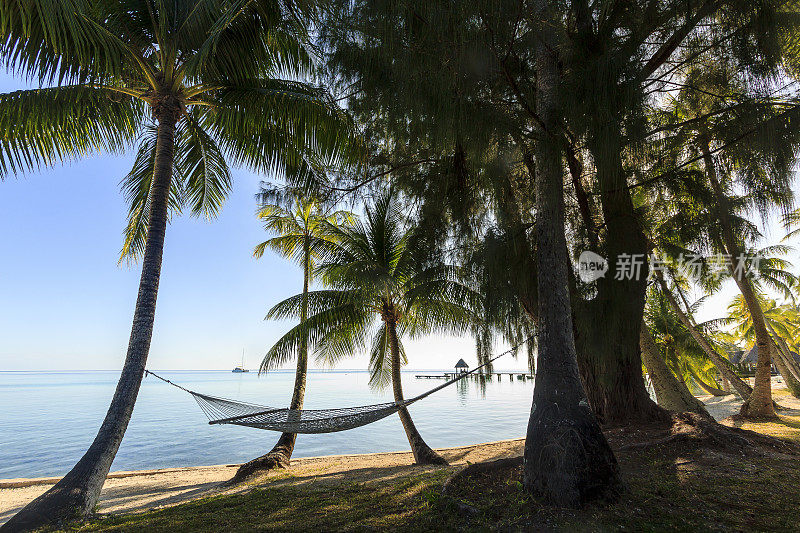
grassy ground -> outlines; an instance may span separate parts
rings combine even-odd
[[[522,491],[520,466],[510,466],[487,473],[461,478],[447,496],[442,496],[442,484],[460,468],[450,467],[425,472],[410,470],[408,474],[388,481],[372,482],[305,483],[301,486],[263,486],[244,494],[211,498],[157,511],[106,518],[79,526],[79,531],[314,531],[433,531],[646,531],[800,531],[800,447],[776,445],[764,439],[746,451],[705,439],[683,439],[631,448],[630,442],[656,442],[665,432],[646,428],[636,431],[624,429],[609,432],[609,438],[616,451],[627,488],[615,502],[597,502],[580,511],[547,508]],[[783,417],[780,422],[735,424],[800,442],[800,417]],[[464,504],[473,509],[471,513],[464,512]]]

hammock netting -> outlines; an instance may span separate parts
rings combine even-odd
[[[317,410],[299,410],[266,406],[202,394],[185,388],[146,369],[146,373],[155,377],[192,395],[209,420],[209,424],[230,424],[280,432],[308,434],[315,433],[330,433],[357,428],[390,416],[403,408],[469,376],[505,354],[513,352],[519,345],[494,357],[487,362],[415,397],[399,402],[391,402],[364,406]],[[520,343],[528,342],[531,338]]]
[[[392,402],[365,406],[318,410],[296,410],[285,408],[275,408],[190,392],[208,418],[210,424],[230,424],[289,433],[329,433],[347,430],[366,425],[391,415],[398,411],[406,402],[399,404]]]

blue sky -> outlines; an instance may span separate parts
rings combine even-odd
[[[124,156],[96,157],[0,181],[0,370],[32,370],[119,369],[124,358],[139,278],[139,266],[117,265],[127,210],[118,183],[132,165],[132,152]],[[254,215],[261,176],[235,169],[233,191],[217,221],[209,222],[185,216],[175,219],[168,228],[153,341],[148,367],[155,369],[227,369],[237,364],[244,348],[249,366],[254,367],[267,349],[292,323],[262,320],[269,306],[301,290],[301,272],[291,263],[268,252],[259,262],[252,258],[252,247],[266,237]],[[406,342],[410,369],[449,369],[461,356],[473,365],[475,352],[472,338],[433,337]],[[732,281],[718,294],[710,298],[697,317],[701,320],[723,316],[727,304],[736,293]],[[0,92],[24,88],[23,83],[0,71]],[[525,361],[505,358],[497,362],[498,369],[525,368]],[[366,357],[360,355],[339,365],[344,368],[366,368]],[[767,231],[768,242],[778,242],[784,232],[774,226]],[[798,264],[796,251],[789,256]]]
[[[132,165],[132,153],[119,157],[96,157],[0,181],[0,370],[25,370],[120,369],[127,345],[139,278],[139,266],[117,265],[127,209],[118,184]],[[234,173],[234,189],[219,218],[211,222],[186,216],[175,219],[168,227],[155,327],[149,365],[153,369],[206,369],[233,368],[245,348],[248,366],[254,367],[268,347],[292,325],[288,322],[267,322],[262,319],[271,305],[301,290],[301,273],[296,266],[270,253],[257,261],[252,258],[253,246],[267,237],[254,215],[261,176],[237,169]],[[451,368],[460,357],[474,362],[474,344],[470,337],[460,339],[436,337],[406,343],[411,368]],[[0,92],[24,88],[21,82],[0,72]],[[341,363],[341,368],[366,368],[365,356]],[[524,363],[506,359],[498,368],[524,368]]]

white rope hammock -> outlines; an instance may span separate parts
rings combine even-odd
[[[230,424],[288,433],[329,433],[352,429],[366,425],[389,416],[401,409],[461,380],[487,366],[500,357],[513,352],[523,344],[530,341],[532,336],[512,348],[492,358],[483,364],[419,395],[407,400],[362,406],[317,410],[301,410],[271,407],[208,395],[189,390],[146,369],[146,373],[192,395],[212,425],[223,424]]]

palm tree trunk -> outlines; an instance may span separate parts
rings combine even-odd
[[[242,481],[258,471],[264,471],[276,468],[287,468],[290,464],[297,437],[297,433],[282,433],[274,447],[267,453],[240,466],[230,482],[235,483]],[[294,386],[290,406],[290,410],[302,410],[307,380],[308,347],[306,338],[304,335],[299,350],[296,365],[296,372]],[[308,239],[306,237],[303,251],[304,255],[303,264],[304,269],[303,284],[303,295],[300,314],[300,323],[302,324],[306,321],[308,313],[308,297],[310,274],[310,249]]]
[[[416,464],[425,465],[448,465],[447,461],[425,443],[415,426],[406,407],[402,407],[398,412],[414,456]],[[391,365],[393,393],[395,402],[403,402],[403,396],[400,369],[401,365],[398,339],[395,320],[387,319],[385,322],[389,337],[391,356]]]
[[[777,346],[777,351],[783,355],[784,361],[788,369],[794,376],[798,380],[800,380],[800,365],[794,357],[791,350],[782,337],[776,333],[773,327],[768,323],[769,328],[773,338]]]
[[[56,485],[23,508],[2,527],[2,531],[20,531],[33,529],[49,524],[56,524],[88,515],[93,512],[109,470],[120,445],[131,417],[143,377],[152,336],[168,212],[168,202],[171,184],[175,131],[178,115],[177,111],[168,110],[163,112],[158,125],[155,168],[150,194],[150,208],[146,243],[138,294],[126,359],[110,406],[94,441],[81,459]]]
[[[758,356],[753,391],[742,406],[741,415],[751,418],[772,418],[776,417],[771,394],[771,365],[772,361],[771,346],[772,342],[766,327],[763,311],[757,298],[751,282],[744,274],[736,276],[736,262],[741,256],[741,250],[734,236],[731,222],[729,218],[727,199],[724,195],[716,174],[716,170],[707,139],[702,139],[701,146],[705,169],[711,183],[722,233],[722,239],[727,253],[730,257],[730,271],[742,295],[751,317],[755,333]]]
[[[724,374],[720,373],[719,375],[721,387],[723,391],[730,394],[731,393],[731,389],[730,382]]]
[[[790,366],[791,364],[791,354],[787,355],[781,348],[779,344],[775,341],[773,336],[772,347],[773,361],[782,377],[790,393],[794,396],[800,398],[800,383],[793,372]]]
[[[671,411],[678,412],[692,411],[708,419],[712,418],[701,401],[694,397],[683,380],[678,380],[667,366],[664,359],[657,346],[647,325],[643,321],[641,335],[641,350],[643,361],[651,378],[659,405]]]
[[[676,314],[681,322],[689,331],[692,337],[703,350],[719,371],[730,383],[743,400],[747,400],[752,392],[752,388],[739,377],[734,371],[730,362],[715,350],[689,317],[680,306],[672,293],[669,289],[660,273],[658,273],[657,278],[664,294],[667,298],[669,305]]]
[[[579,376],[573,333],[572,316],[568,286],[568,262],[565,236],[562,163],[560,144],[554,135],[559,126],[558,111],[559,74],[553,32],[545,21],[536,48],[537,82],[536,93],[537,111],[543,123],[542,132],[544,138],[537,143],[536,174],[535,181],[539,328],[537,372],[524,452],[524,486],[528,491],[560,506],[579,506],[588,500],[618,489],[619,473],[616,459],[590,407]],[[537,4],[542,14],[551,15],[549,5],[543,0]]]
[[[728,395],[726,391],[715,387],[705,382],[695,371],[690,368],[689,371],[692,377],[697,384],[706,392],[714,396],[721,397]]]

